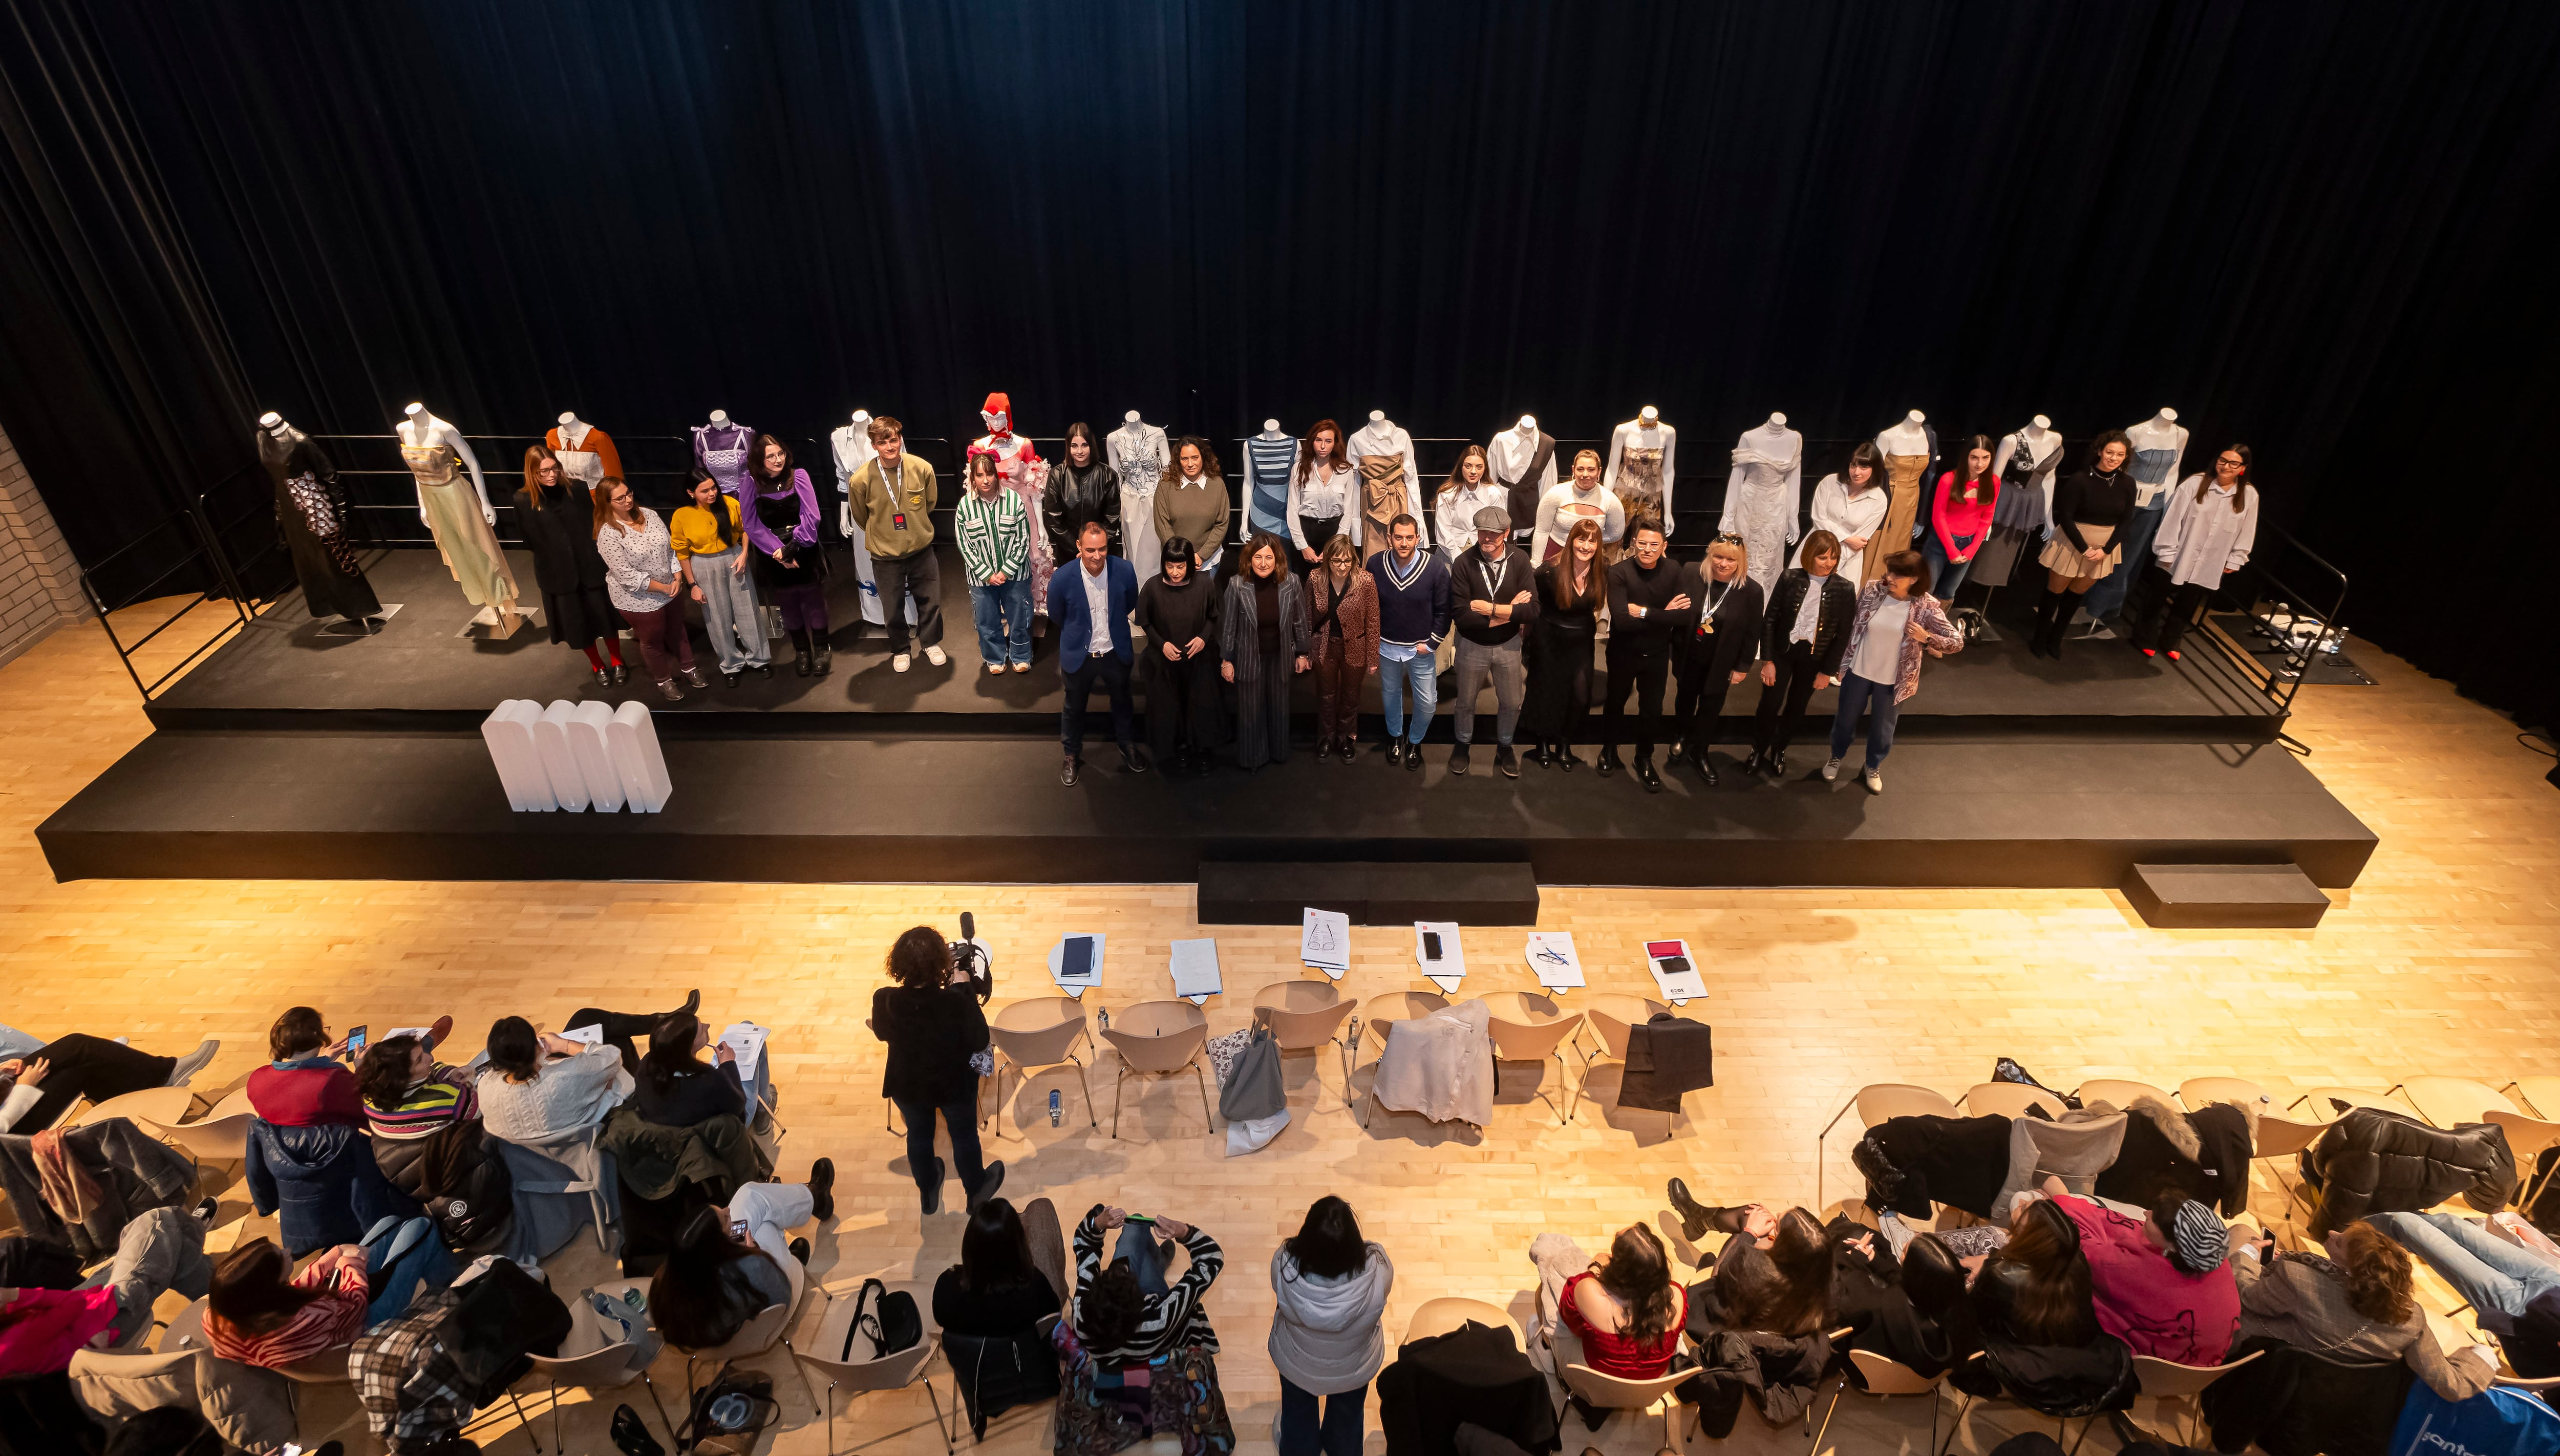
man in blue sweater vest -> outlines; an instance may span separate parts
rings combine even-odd
[[[1420,743],[1429,730],[1436,705],[1436,650],[1452,621],[1451,576],[1437,553],[1421,552],[1419,523],[1410,514],[1399,514],[1389,522],[1389,549],[1370,558],[1367,566],[1377,591],[1379,627],[1379,674],[1389,761],[1417,771],[1421,766]]]

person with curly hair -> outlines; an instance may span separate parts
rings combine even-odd
[[[900,935],[885,958],[891,985],[876,990],[870,1028],[888,1047],[882,1091],[905,1119],[908,1160],[925,1215],[940,1213],[944,1163],[933,1154],[935,1115],[945,1123],[969,1211],[973,1213],[1002,1186],[1004,1163],[983,1163],[978,1133],[977,1098],[982,1065],[991,1064],[991,1038],[980,1003],[990,984],[983,961],[973,973],[958,972],[949,942],[934,928],[918,924]]]

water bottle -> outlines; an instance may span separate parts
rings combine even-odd
[[[1355,1045],[1359,1042],[1360,1029],[1360,1019],[1356,1012],[1350,1018],[1346,1038],[1346,1045]]]
[[[1108,1031],[1110,1024],[1107,1008],[1098,1009],[1098,1023],[1101,1030]]]
[[[1049,1124],[1053,1129],[1061,1125],[1061,1104],[1060,1091],[1053,1088],[1047,1094],[1047,1108]]]

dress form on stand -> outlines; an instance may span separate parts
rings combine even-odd
[[[273,485],[277,527],[319,636],[375,636],[399,606],[380,602],[363,568],[351,513],[337,479],[337,470],[319,445],[272,410],[260,416],[254,444]]]
[[[394,430],[418,493],[420,522],[428,528],[443,561],[470,601],[481,608],[456,635],[505,639],[512,636],[530,615],[517,605],[521,593],[493,530],[495,516],[476,457],[458,428],[432,414],[420,401],[407,404]],[[459,479],[466,471],[471,482],[466,490]]]
[[[1104,454],[1121,481],[1124,556],[1135,569],[1140,585],[1161,572],[1161,545],[1153,523],[1153,503],[1160,479],[1171,466],[1170,441],[1164,428],[1144,421],[1139,409],[1126,410],[1123,425],[1109,434],[1104,441]]]
[[[1784,413],[1773,413],[1765,423],[1744,431],[1736,441],[1719,530],[1742,538],[1750,579],[1760,584],[1764,594],[1772,592],[1787,564],[1788,551],[1801,535],[1803,435],[1788,427]]]
[[[2061,456],[2061,439],[2047,415],[2038,413],[2024,426],[2003,436],[1996,445],[1991,473],[2003,497],[2010,489],[2041,490],[2042,506],[2034,518],[2047,523],[2043,529],[2049,531],[2053,471]],[[1998,592],[2016,568],[2013,556],[2009,570],[1991,580],[1979,577],[1987,592],[1971,637],[1973,641],[1997,644],[2004,639],[1992,620],[1992,606]],[[2024,484],[2012,485],[2007,478],[2007,468],[2023,451],[2027,472]]]

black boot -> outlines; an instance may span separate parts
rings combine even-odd
[[[823,677],[828,675],[831,669],[832,649],[832,637],[827,631],[813,629],[810,635],[812,646],[812,675]]]
[[[2066,591],[2057,593],[2053,619],[2045,637],[2045,654],[2050,660],[2059,661],[2063,644],[2080,598],[2076,594]]]
[[[2031,639],[2031,652],[2038,657],[2057,657],[2061,621],[2067,619],[2070,593],[2048,589],[2039,596],[2036,612],[2036,627]]]
[[[789,634],[794,648],[794,669],[797,676],[804,678],[809,677],[813,670],[813,656],[808,632],[801,629],[792,629]]]

